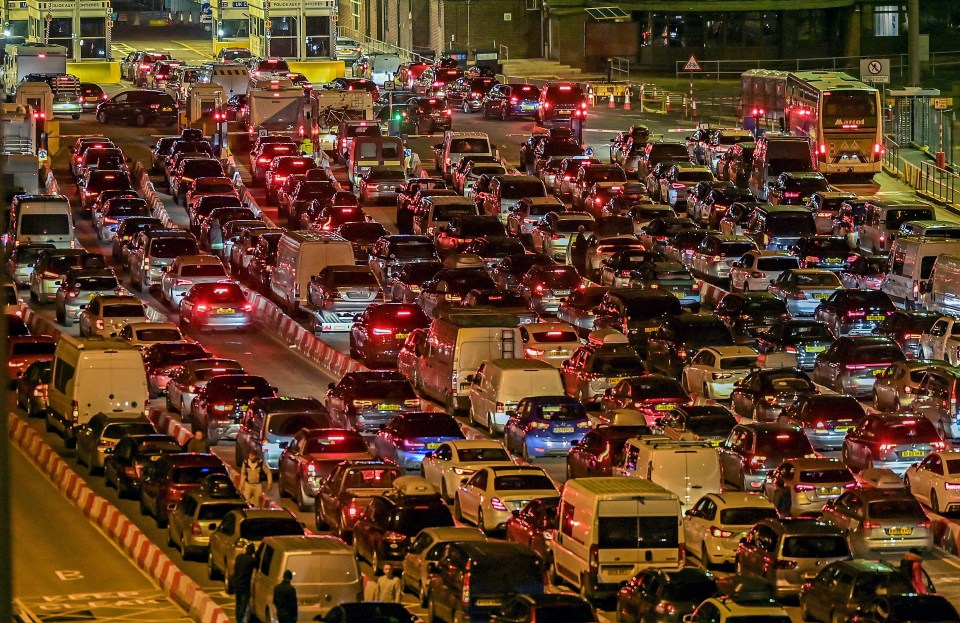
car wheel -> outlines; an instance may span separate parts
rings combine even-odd
[[[705,399],[711,399],[707,383],[705,382],[703,383],[702,392],[702,397]]]
[[[477,519],[476,524],[479,530],[485,534],[489,533],[485,525],[482,509],[478,509],[477,514]]]
[[[372,554],[371,566],[375,574],[379,573],[382,567],[381,566],[380,556],[377,550],[375,548]]]
[[[801,595],[799,603],[800,607],[800,616],[802,621],[807,622],[814,621],[809,612],[805,601]]]
[[[451,497],[448,492],[446,482],[446,478],[441,475],[441,495],[443,499],[449,503]],[[421,472],[422,472],[422,463],[421,465]],[[421,477],[423,474],[421,473]]]
[[[427,607],[429,600],[429,594],[427,591],[426,583],[421,580],[420,585],[418,592],[418,597],[421,607]]]
[[[704,570],[709,571],[711,567],[711,565],[706,544],[704,542],[701,547],[700,556],[701,561],[703,565]]]
[[[306,501],[308,497],[304,488],[303,483],[298,484],[298,494],[297,498],[298,506],[298,511],[305,512],[309,510],[309,506]]]
[[[108,119],[107,115],[105,111],[99,111],[96,116],[97,120],[100,124],[104,124],[108,123]]]
[[[454,518],[459,522],[463,522],[464,520],[460,501],[459,496],[455,496],[454,505],[454,512],[453,510]]]
[[[941,514],[941,510],[940,510],[938,497],[936,491],[932,490],[930,493],[930,506],[934,513]]]
[[[207,563],[207,576],[209,580],[214,581],[223,580],[223,573],[218,569],[214,563],[214,559],[212,554],[208,556]]]
[[[527,443],[524,441],[522,444],[521,451],[522,459],[528,463],[533,463],[532,459],[529,452]]]

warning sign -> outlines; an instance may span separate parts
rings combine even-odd
[[[695,56],[692,54],[684,66],[683,71],[700,71],[702,68]]]

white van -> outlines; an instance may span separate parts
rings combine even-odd
[[[219,85],[223,88],[223,93],[227,99],[233,95],[246,94],[249,84],[249,69],[245,65],[233,63],[213,63],[205,67],[203,74],[203,82]]]
[[[466,377],[470,385],[469,396],[471,421],[483,426],[495,433],[502,433],[508,417],[508,412],[514,410],[521,399],[529,397],[564,395],[564,387],[559,370],[546,361],[523,359],[497,359],[481,362],[474,375]]]
[[[858,230],[858,244],[863,251],[875,253],[886,253],[891,249],[893,242],[898,236],[901,225],[907,221],[928,220],[935,220],[935,210],[932,205],[911,199],[903,200],[883,199],[885,200],[869,199],[865,202],[863,221]]]
[[[275,267],[271,276],[270,287],[272,294],[285,308],[289,313],[293,313],[302,305],[307,305],[310,279],[330,265],[353,265],[355,261],[351,243],[338,235],[308,231],[290,231],[279,240]]]
[[[935,260],[929,281],[924,288],[926,292],[922,297],[923,306],[928,310],[950,315],[960,315],[960,252],[941,255]]]
[[[619,476],[571,479],[567,481],[562,492],[559,512],[560,526],[552,543],[553,558],[551,572],[554,579],[566,582],[590,599],[606,599],[614,596],[621,585],[643,569],[652,568],[675,570],[683,566],[684,536],[680,503],[676,495],[651,481]]]
[[[463,309],[441,310],[428,330],[426,341],[417,357],[421,388],[424,394],[442,403],[451,411],[466,410],[469,406],[469,396],[472,385],[468,377],[474,374],[481,363],[488,360],[522,358],[524,349],[518,326],[519,318],[513,314],[505,314]]]
[[[76,247],[73,216],[69,200],[65,195],[20,194],[14,196],[11,203],[7,244],[26,244],[49,243],[58,248],[70,249]]]
[[[258,560],[251,582],[249,613],[261,621],[277,621],[273,600],[274,588],[282,581],[284,572],[289,570],[293,573],[298,602],[298,621],[312,621],[318,615],[322,615],[341,603],[363,601],[363,587],[361,573],[352,548],[337,537],[329,535],[311,535],[307,536],[271,536],[263,539]]]
[[[888,295],[897,306],[908,309],[915,309],[919,306],[922,293],[927,289],[926,284],[931,277],[937,257],[946,254],[960,254],[960,240],[951,240],[940,238],[929,238],[910,236],[896,238],[891,248],[887,273],[882,281],[880,289]]]
[[[404,166],[404,148],[401,138],[386,136],[356,136],[350,146],[347,164],[350,180],[355,187],[359,186],[360,178],[374,167],[388,166],[402,170]]]
[[[676,440],[665,437],[649,437],[629,439],[624,446],[623,463],[614,471],[618,475],[639,478],[653,482],[676,494],[682,506],[689,508],[701,497],[709,493],[721,493],[722,480],[719,456],[715,448],[705,441],[694,441]]]
[[[145,369],[140,351],[124,340],[99,337],[80,338],[62,334],[57,345],[53,359],[51,379],[48,388],[47,430],[60,432],[68,448],[76,444],[76,431],[101,411],[113,417],[142,417],[148,406],[148,389]]]

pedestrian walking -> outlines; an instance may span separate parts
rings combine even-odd
[[[585,232],[585,227],[581,224],[578,228],[576,236],[572,239],[570,250],[571,262],[582,275],[584,273],[586,265],[587,243]]]
[[[186,452],[203,453],[210,453],[210,444],[206,435],[206,431],[202,429],[198,429],[190,440],[186,443],[184,448]]]
[[[296,589],[292,586],[293,572],[288,569],[283,572],[283,580],[274,588],[273,597],[274,610],[275,610],[277,623],[297,623],[298,615],[298,603]]]
[[[257,563],[255,555],[255,545],[250,542],[244,552],[239,555],[235,560],[233,573],[229,580],[235,595],[236,617],[237,622],[243,622],[249,602],[252,576]]]
[[[386,602],[401,603],[402,588],[400,580],[395,574],[392,565],[386,564],[383,567],[383,574],[378,578],[374,595],[373,600]]]
[[[929,592],[927,587],[925,570],[924,572],[922,565],[922,552],[916,548],[911,548],[903,557],[900,563],[900,571],[906,581],[910,583],[915,593],[920,594],[926,594]]]
[[[248,503],[259,508],[261,498],[265,490],[269,491],[272,487],[272,474],[270,469],[264,462],[261,455],[252,449],[241,467],[241,493]]]

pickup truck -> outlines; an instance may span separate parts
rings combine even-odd
[[[398,466],[382,460],[351,460],[341,462],[320,486],[316,497],[315,518],[318,529],[325,527],[333,529],[339,537],[346,539],[352,534],[353,525],[375,496],[381,495],[391,490],[394,480],[404,475]]]

